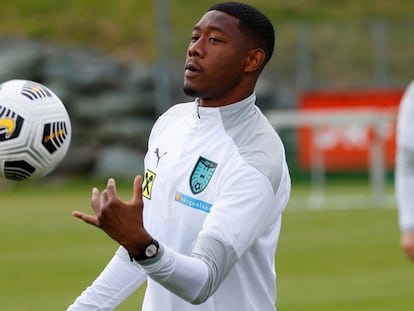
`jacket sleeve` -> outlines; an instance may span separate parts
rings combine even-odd
[[[395,189],[399,214],[399,223],[402,231],[414,231],[414,145],[414,80],[407,88],[402,98],[399,109],[397,123],[397,152],[395,176]]]
[[[106,311],[113,310],[144,282],[146,279],[146,275],[141,268],[130,261],[129,256],[124,248],[120,247],[106,267],[90,286],[85,289],[72,305],[67,308],[67,311],[88,311],[97,310]]]

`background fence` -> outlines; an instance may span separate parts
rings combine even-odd
[[[370,184],[370,192],[355,194],[351,193],[331,194],[334,201],[328,202],[331,207],[340,206],[341,194],[346,196],[346,204],[355,206],[355,198],[359,201],[358,207],[369,205],[380,207],[394,206],[393,197],[389,198],[387,194],[387,169],[391,169],[386,159],[395,153],[392,145],[390,151],[386,149],[387,140],[391,138],[383,131],[387,128],[389,132],[394,132],[396,115],[395,111],[364,110],[334,109],[336,110],[316,111],[312,112],[275,110],[267,113],[269,120],[276,129],[288,129],[298,136],[304,131],[309,131],[308,136],[297,138],[296,151],[296,156],[288,157],[294,185],[299,178],[298,168],[309,172],[311,188],[309,194],[301,199],[300,203],[302,207],[322,207],[327,203],[326,186],[329,181],[327,174],[333,170],[345,175],[348,170],[352,172],[357,169],[368,173],[366,182]],[[341,145],[351,141],[356,137],[365,137],[363,142],[356,141],[357,145],[349,146],[349,150],[345,151],[341,150]],[[331,132],[330,137],[337,141],[333,144],[327,145],[324,136],[327,132]],[[342,133],[352,131],[351,136],[343,136]],[[372,137],[368,139],[367,132],[372,132]]]
[[[275,20],[276,38],[276,47],[274,55],[265,71],[264,76],[273,82],[270,86],[268,82],[258,85],[274,100],[273,104],[282,108],[296,108],[297,96],[302,90],[316,89],[392,88],[405,86],[413,79],[414,65],[414,42],[408,29],[414,29],[414,19],[386,20],[382,19],[351,20],[310,22],[305,23],[289,22],[279,23]],[[175,32],[173,27],[159,34],[163,39],[158,39],[162,61],[163,75],[168,67],[167,60],[173,68],[180,70],[182,66],[185,50],[188,43],[190,34],[185,32]],[[172,70],[172,75],[176,76],[176,71]],[[165,46],[171,43],[170,48]]]

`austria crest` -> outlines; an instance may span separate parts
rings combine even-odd
[[[200,156],[194,168],[190,177],[190,188],[193,194],[197,194],[201,192],[206,188],[214,173],[217,166],[217,164]]]

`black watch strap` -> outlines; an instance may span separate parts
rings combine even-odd
[[[152,239],[150,243],[146,246],[143,253],[138,257],[136,257],[132,255],[129,253],[129,255],[132,262],[134,260],[139,261],[148,259],[153,258],[158,254],[159,250],[159,244],[157,240],[153,239]]]

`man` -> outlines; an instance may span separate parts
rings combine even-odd
[[[193,29],[185,63],[184,89],[187,94],[196,98],[194,102],[175,105],[158,119],[150,135],[145,162],[146,171],[143,182],[140,176],[134,179],[133,199],[125,203],[118,198],[114,179],[110,179],[105,190],[100,193],[95,187],[92,191],[92,205],[94,217],[75,210],[73,215],[103,230],[121,245],[112,260],[93,284],[82,293],[68,310],[111,310],[147,279],[147,287],[142,310],[149,311],[223,310],[230,311],[254,310],[263,311],[275,310],[276,294],[274,258],[281,225],[281,214],[287,204],[290,194],[290,179],[282,143],[274,130],[255,104],[254,84],[274,51],[274,31],[271,22],[261,13],[250,6],[232,1],[212,6]]]
[[[399,221],[401,232],[401,247],[410,260],[414,260],[414,82],[413,80],[406,90],[401,101],[397,121],[397,151],[396,176],[396,194],[399,211]]]

